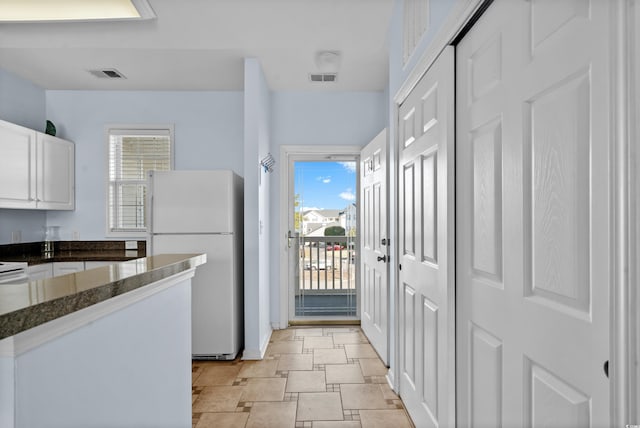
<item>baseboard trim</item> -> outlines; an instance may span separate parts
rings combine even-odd
[[[360,320],[290,320],[289,323],[290,326],[321,326],[328,325],[333,326],[346,325],[350,326],[357,325],[359,326],[361,324]]]
[[[266,352],[273,330],[270,330],[268,335],[266,339],[262,344],[260,349],[246,349],[243,351],[241,359],[244,360],[260,360],[264,359]]]

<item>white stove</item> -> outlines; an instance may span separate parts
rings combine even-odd
[[[5,283],[17,283],[24,282],[28,280],[27,271],[27,262],[0,262],[0,284]]]

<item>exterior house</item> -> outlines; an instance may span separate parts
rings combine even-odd
[[[640,227],[638,140],[640,133],[640,4],[630,0],[592,1],[562,2],[560,17],[550,2],[528,2],[513,15],[520,18],[531,11],[529,39],[514,43],[489,24],[488,39],[470,44],[468,56],[457,64],[473,64],[457,80],[474,84],[456,104],[452,98],[443,110],[434,103],[444,97],[423,98],[426,115],[442,110],[469,119],[465,135],[476,138],[466,146],[478,149],[455,168],[466,193],[456,195],[469,203],[435,221],[438,212],[420,211],[420,229],[428,218],[434,227],[456,223],[456,213],[463,213],[471,253],[458,253],[473,264],[464,272],[470,291],[484,290],[483,298],[504,292],[506,279],[517,277],[521,286],[514,294],[523,301],[508,314],[562,312],[573,326],[583,326],[606,312],[606,323],[597,328],[607,343],[586,349],[581,359],[567,361],[571,369],[598,372],[595,400],[582,384],[571,383],[548,367],[560,360],[549,346],[542,362],[521,355],[504,369],[501,362],[513,357],[510,343],[500,335],[505,325],[516,339],[535,336],[542,340],[561,330],[539,314],[538,325],[501,319],[497,307],[482,313],[495,322],[495,329],[482,327],[470,318],[457,330],[466,340],[456,342],[455,330],[438,350],[453,352],[458,344],[476,358],[458,366],[477,389],[461,396],[463,417],[480,418],[476,425],[508,426],[501,417],[514,418],[511,408],[530,418],[539,418],[541,409],[556,407],[565,426],[591,426],[591,416],[603,420],[602,412],[611,414],[611,427],[640,422],[640,378],[628,362],[637,356],[638,322],[630,308],[640,306],[640,297],[629,284],[637,284],[640,253],[637,231]],[[424,323],[456,307],[456,300],[442,303],[422,297],[410,302],[417,290],[401,280],[400,257],[413,258],[417,247],[398,243],[414,232],[396,228],[400,222],[415,219],[401,211],[407,195],[397,190],[407,177],[421,178],[420,186],[437,181],[414,172],[444,161],[426,150],[418,162],[399,166],[403,152],[439,122],[435,117],[418,127],[410,109],[399,111],[447,45],[460,43],[477,11],[522,3],[518,1],[445,0],[434,2],[393,0],[388,33],[388,80],[383,90],[358,92],[280,91],[269,88],[259,58],[244,58],[243,89],[194,91],[48,89],[6,69],[0,69],[0,119],[41,130],[48,118],[58,125],[61,136],[76,143],[76,210],[71,212],[0,210],[0,245],[11,242],[11,231],[22,231],[22,241],[38,241],[45,225],[61,225],[61,239],[105,240],[105,190],[104,125],[116,123],[175,123],[175,169],[232,169],[245,178],[245,359],[262,359],[273,329],[286,327],[282,320],[287,309],[278,292],[287,275],[277,258],[286,245],[281,239],[279,199],[283,165],[277,165],[274,174],[263,174],[256,160],[285,146],[366,145],[384,128],[389,128],[389,278],[384,325],[390,384],[404,392],[403,380],[412,374],[437,375],[451,356],[427,355],[403,359],[412,338],[400,327],[410,306]],[[527,63],[537,67],[537,53],[550,52],[544,72],[527,68],[523,78],[550,78],[539,90],[525,95],[508,111],[471,106],[489,93],[488,104],[515,96],[515,89],[529,86],[510,75],[511,88],[502,89],[500,61],[519,57],[510,70]],[[416,392],[424,402],[408,403],[408,409],[419,408],[425,418],[455,417],[455,365],[450,365],[445,379]],[[60,43],[67,31],[52,24],[43,33],[13,27],[0,29],[0,56],[18,46],[37,45],[44,37]],[[341,212],[306,211],[303,230],[311,232],[336,221],[349,230],[356,208],[354,204]],[[453,246],[439,253],[424,245],[415,272],[428,265],[430,279],[443,273],[435,269],[460,248]],[[570,57],[587,51],[611,53],[574,71]],[[514,150],[510,139],[490,139],[517,128],[526,131],[525,143]],[[411,6],[435,3],[425,22],[414,21]],[[499,168],[522,154],[525,171]],[[554,48],[576,42],[590,49],[572,49],[559,56]],[[544,161],[559,165],[555,175],[534,169]],[[506,393],[503,386],[517,378],[522,384],[517,393]],[[555,251],[550,256],[533,237],[544,236]],[[610,206],[591,207],[593,190]],[[596,157],[590,143],[611,141]],[[575,124],[555,133],[540,125]],[[428,344],[437,334],[431,330],[416,343]],[[440,196],[443,181],[438,180],[429,195]],[[511,127],[501,126],[502,116],[519,122]],[[405,361],[415,362],[416,372],[404,370]],[[107,26],[96,29],[110,36],[117,33]],[[556,211],[555,196],[568,200]],[[446,407],[437,412],[423,410],[432,405]],[[477,189],[485,193],[479,200],[472,197]],[[594,75],[605,79],[590,87]],[[415,345],[415,353],[433,348]],[[553,82],[549,70],[562,75]],[[513,257],[514,263],[503,263],[503,256]],[[543,20],[543,25],[533,26],[534,19]],[[503,91],[491,99],[492,89]],[[514,50],[501,55],[501,47]],[[536,158],[536,148],[546,153]]]
[[[348,205],[344,210],[339,212],[339,218],[340,226],[344,228],[346,236],[356,236],[357,228],[356,230],[357,222],[357,211],[356,204],[354,203]]]
[[[304,235],[308,235],[321,229],[323,229],[331,225],[338,224],[339,216],[339,210],[323,209],[321,210],[309,210],[304,212],[302,218],[302,232]]]

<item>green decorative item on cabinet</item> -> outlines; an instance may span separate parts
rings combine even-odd
[[[55,136],[56,134],[56,128],[54,124],[49,120],[47,120],[46,123],[46,128],[45,133],[49,135]]]

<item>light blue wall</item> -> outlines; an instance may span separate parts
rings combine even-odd
[[[21,242],[31,242],[42,241],[44,237],[44,227],[46,223],[46,211],[8,209],[7,209],[0,209],[0,245],[11,243],[12,232],[21,232]]]
[[[370,141],[387,125],[388,115],[386,92],[333,92],[329,93],[309,92],[273,92],[271,106],[272,132],[271,137],[274,157],[280,162],[280,145],[365,145]],[[281,309],[279,295],[281,282],[287,280],[280,271],[280,255],[281,241],[288,231],[280,230],[280,218],[287,214],[280,212],[280,184],[281,174],[286,174],[286,165],[276,164],[272,179],[273,185],[271,191],[272,206],[270,228],[273,238],[270,243],[271,267],[271,305],[272,323],[278,323]]]
[[[46,124],[45,112],[45,90],[4,70],[0,69],[0,119],[43,132]],[[0,209],[0,244],[11,243],[11,233],[15,231],[21,232],[23,242],[42,241],[42,230],[46,222],[46,212],[42,211]]]
[[[0,69],[0,119],[4,120],[29,128],[44,132],[46,126],[45,105],[45,90],[24,79],[18,77],[4,70]]]
[[[366,144],[386,125],[385,108],[385,100],[382,92],[275,92],[272,98],[272,137],[275,145],[341,145]]]
[[[269,217],[272,203],[271,190],[278,186],[273,185],[272,175],[263,171],[258,162],[271,151],[270,126],[270,103],[271,95],[259,61],[248,57],[245,61],[244,144],[245,195],[245,260],[245,351],[242,358],[249,359],[257,359],[262,357],[271,334],[269,281],[270,277],[269,246],[271,231],[268,226],[270,221]]]
[[[61,225],[61,239],[71,240],[73,231],[77,231],[81,240],[96,240],[105,239],[105,217],[106,145],[104,127],[108,124],[173,124],[175,135],[175,169],[230,169],[243,176],[243,92],[178,92],[124,91],[47,91],[46,108],[48,117],[56,123],[60,137],[73,141],[76,146],[76,210],[71,212],[49,211],[47,215],[47,225]]]

